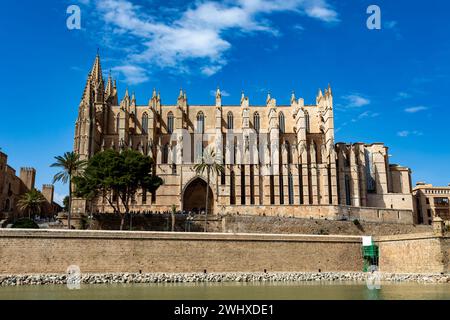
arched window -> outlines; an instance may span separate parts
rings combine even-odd
[[[255,112],[253,118],[254,130],[255,128],[256,133],[259,133],[260,129],[260,116],[258,112]]]
[[[306,132],[309,133],[310,131],[310,118],[308,113],[306,111],[305,114],[305,118],[306,128]]]
[[[169,156],[169,144],[165,144],[163,148],[163,153],[162,158],[163,158],[162,160],[163,164],[168,164]]]
[[[227,129],[231,130],[234,129],[234,117],[232,112],[230,112],[232,111],[228,112],[227,117]]]
[[[142,117],[142,133],[144,134],[148,134],[148,114],[145,112]]]
[[[281,112],[280,111],[279,118],[279,127],[280,133],[285,133],[285,117],[283,113]]]
[[[174,117],[172,112],[169,112],[167,118],[167,131],[170,135],[171,134],[173,133],[174,125]]]
[[[205,125],[204,127],[205,118],[203,112],[199,112],[197,115],[197,133],[203,134],[204,133]]]
[[[6,199],[5,208],[4,207],[5,211],[5,212],[9,212],[11,210],[11,206],[10,199]]]

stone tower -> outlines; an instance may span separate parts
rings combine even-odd
[[[22,181],[24,185],[27,190],[31,190],[34,189],[35,185],[36,170],[33,168],[21,168],[20,173],[20,180]]]
[[[106,86],[103,77],[100,56],[97,54],[91,71],[88,76],[82,98],[79,107],[78,116],[75,127],[74,151],[79,154],[81,159],[88,159],[96,153],[101,150],[104,143],[103,139],[108,129],[109,118],[111,105],[117,105],[117,90],[115,81],[109,76]]]

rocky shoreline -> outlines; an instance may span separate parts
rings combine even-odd
[[[151,274],[129,273],[91,274],[81,274],[81,284],[119,284],[172,283],[208,283],[231,282],[285,282],[338,281],[346,281],[359,282],[366,281],[371,274],[359,272],[331,272],[311,273],[301,272],[297,273],[291,272],[280,272],[276,273],[185,273],[181,274],[165,273]],[[67,274],[44,274],[38,275],[0,275],[0,286],[52,285],[63,285],[67,283]],[[377,279],[390,282],[409,282],[432,283],[450,283],[450,274],[401,274],[379,273]]]

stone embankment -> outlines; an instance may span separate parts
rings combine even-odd
[[[207,283],[230,282],[294,282],[317,281],[335,282],[340,281],[355,281],[360,282],[365,281],[371,276],[383,281],[394,282],[446,283],[450,283],[450,274],[404,274],[378,273],[340,272],[306,273],[288,273],[281,272],[277,273],[210,273],[174,274],[170,273],[150,274],[137,274],[131,273],[109,274],[81,274],[81,284],[121,284],[128,283],[132,284],[153,283]],[[62,285],[67,283],[67,275],[62,274],[58,275],[0,275],[0,286],[44,285]]]

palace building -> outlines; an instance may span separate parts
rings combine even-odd
[[[249,98],[243,94],[239,105],[223,105],[219,88],[213,105],[189,105],[186,92],[181,91],[175,104],[163,104],[160,94],[154,91],[147,105],[137,105],[134,93],[130,96],[127,89],[123,98],[119,99],[116,83],[111,76],[105,81],[98,54],[87,81],[80,105],[75,128],[74,150],[84,159],[88,159],[98,152],[110,148],[117,150],[134,149],[154,159],[157,174],[165,181],[153,197],[143,189],[133,201],[133,212],[168,211],[175,205],[180,210],[199,212],[204,211],[206,189],[210,189],[210,214],[278,214],[299,216],[339,218],[340,215],[373,214],[375,220],[389,219],[411,221],[413,205],[410,168],[389,164],[388,147],[381,143],[362,143],[348,144],[335,142],[333,95],[331,87],[319,91],[314,105],[306,105],[304,100],[292,94],[290,105],[277,105],[276,100],[268,94],[266,105],[257,106],[250,105]],[[216,152],[216,160],[224,165],[224,175],[213,176],[208,186],[206,177],[195,174],[194,166],[209,147]],[[104,199],[98,199],[89,205],[82,198],[73,201],[74,213],[85,213],[88,207],[95,212],[113,212]],[[363,208],[377,208],[371,211]]]
[[[431,224],[437,216],[448,223],[450,222],[450,185],[443,187],[435,186],[422,182],[418,182],[413,190],[414,202],[414,210],[416,213],[418,224]]]
[[[16,175],[16,170],[11,167],[8,163],[8,156],[4,153],[0,151],[0,220],[4,220],[6,222],[10,222],[27,215],[27,213],[20,210],[18,206],[18,202],[23,194],[35,188],[36,169],[27,167],[21,168],[19,176]],[[59,212],[61,208],[58,204],[54,202],[54,186],[46,183],[42,188],[41,192],[46,201],[42,206],[40,216],[47,216],[51,217]]]

